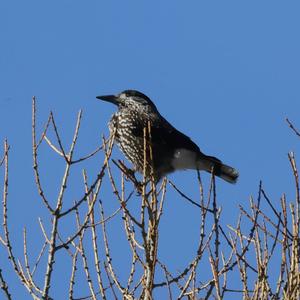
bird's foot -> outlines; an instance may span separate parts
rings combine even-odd
[[[143,183],[136,179],[135,173],[134,169],[129,168],[120,160],[118,160],[118,163],[113,160],[113,161],[117,166],[123,173],[125,176],[126,180],[127,180],[131,181],[134,185],[139,195],[142,194],[143,188]]]

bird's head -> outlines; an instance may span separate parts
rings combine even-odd
[[[131,109],[136,108],[144,110],[152,110],[157,111],[157,110],[153,102],[144,94],[138,91],[134,90],[126,90],[116,95],[111,95],[97,96],[96,98],[104,101],[112,103],[118,106],[119,109],[126,108],[127,108]]]

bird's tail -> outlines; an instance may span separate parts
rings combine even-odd
[[[237,170],[229,166],[224,164],[218,159],[214,157],[210,156],[204,156],[200,158],[200,160],[201,168],[210,173],[213,171],[215,176],[217,176],[230,183],[236,183],[236,182],[238,178],[239,174]]]

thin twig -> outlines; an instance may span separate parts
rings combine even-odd
[[[209,211],[211,213],[215,212],[213,210],[202,206],[197,203],[193,200],[187,196],[177,188],[177,187],[172,181],[168,179],[168,182],[180,195],[181,196],[185,199],[187,200],[194,205],[202,209],[203,211],[203,209]]]
[[[2,269],[0,269],[0,288],[4,293],[5,296],[7,300],[12,300],[12,297],[9,291],[8,285],[7,284],[4,278],[2,273]]]
[[[290,119],[286,118],[286,121],[291,129],[292,129],[297,136],[300,137],[300,133],[293,125],[289,120]]]
[[[51,206],[45,195],[44,190],[43,190],[40,178],[38,160],[38,153],[37,149],[39,144],[37,144],[36,139],[36,99],[34,96],[32,99],[32,137],[33,161],[33,165],[35,180],[38,191],[39,194],[44,204],[51,214],[53,214],[54,210]],[[47,121],[46,129],[44,130],[47,130],[48,126],[49,126]],[[47,120],[50,120],[50,116],[49,119]]]

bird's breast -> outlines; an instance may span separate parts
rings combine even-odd
[[[109,123],[109,127],[111,132],[115,132],[115,139],[121,150],[127,158],[129,160],[139,169],[142,169],[144,149],[142,136],[143,134],[143,125],[139,121],[137,114],[119,113],[114,114]]]

